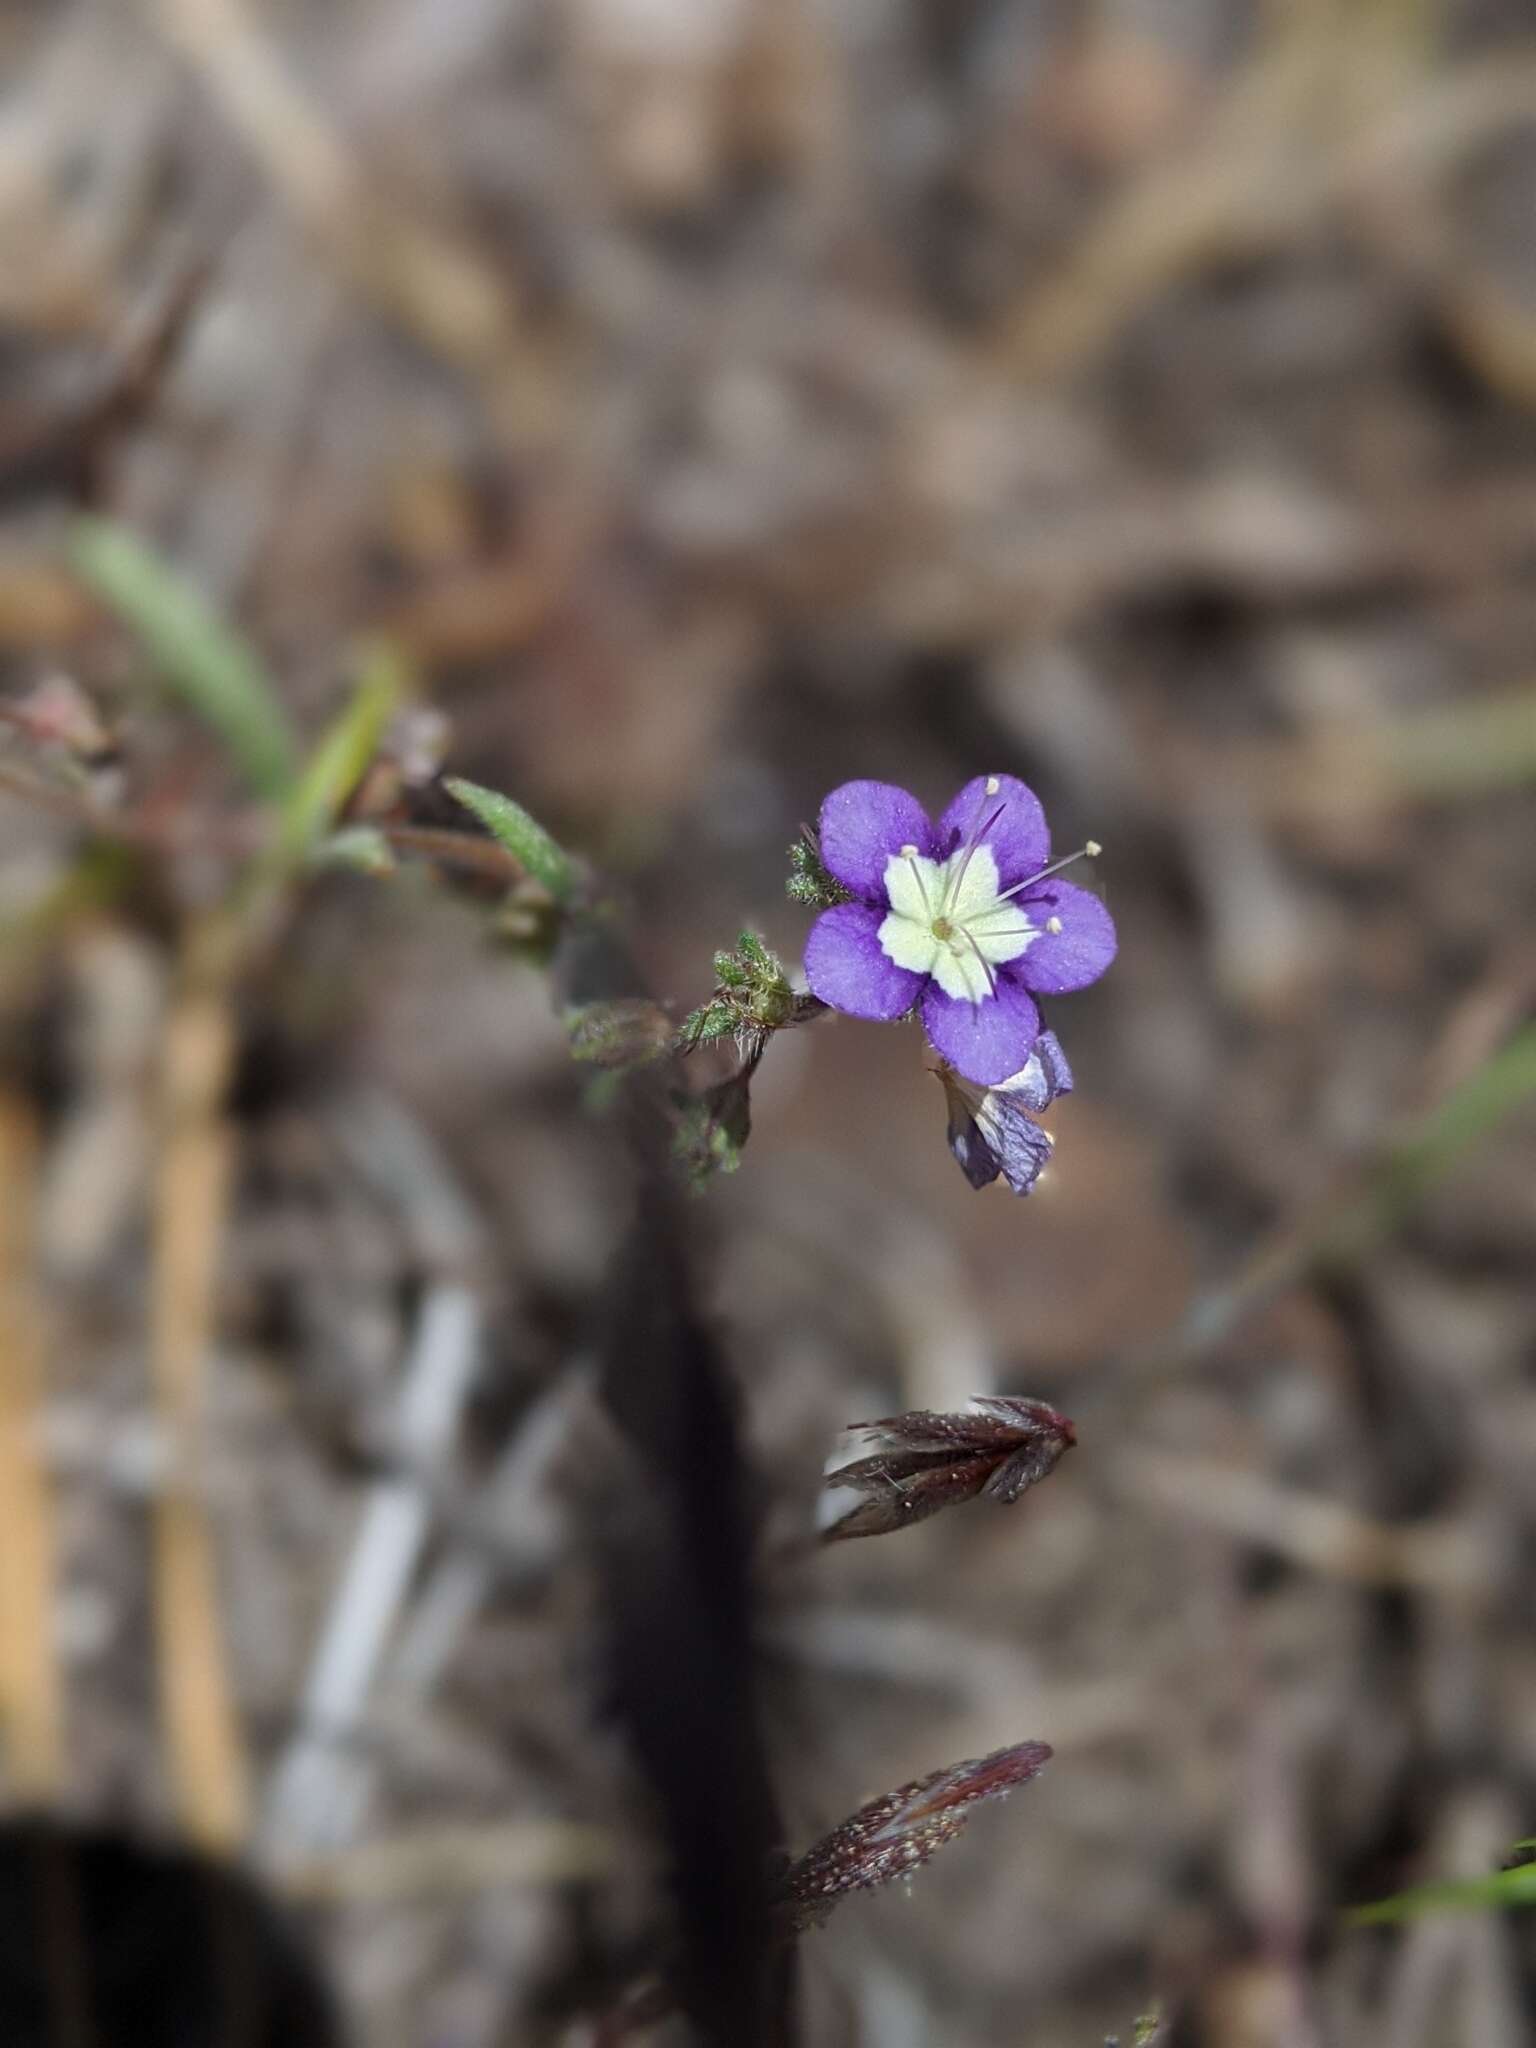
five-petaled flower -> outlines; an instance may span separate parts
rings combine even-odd
[[[829,1005],[859,1018],[891,1022],[919,1005],[932,1046],[967,1079],[990,1087],[1023,1069],[1042,1030],[1036,997],[1079,990],[1099,978],[1116,954],[1114,923],[1096,895],[1060,878],[1040,802],[1025,784],[1011,776],[974,777],[934,824],[915,797],[898,787],[869,779],[844,783],[826,798],[820,815],[820,857],[827,870],[855,899],[824,911],[809,935],[804,962],[811,991]]]

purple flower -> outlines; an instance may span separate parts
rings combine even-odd
[[[1082,989],[1103,974],[1117,950],[1113,922],[1097,896],[1060,878],[1040,803],[1025,783],[995,774],[969,781],[935,825],[914,797],[895,786],[873,781],[851,781],[830,792],[820,811],[820,857],[827,870],[855,899],[826,910],[811,930],[804,959],[811,991],[829,1006],[871,1021],[893,1021],[919,1006],[930,1043],[966,1079],[988,1087],[1023,1070],[1042,1031],[1036,997]]]
[[[948,1136],[951,1150],[973,1188],[983,1188],[1002,1175],[1015,1195],[1028,1195],[1050,1161],[1054,1140],[1030,1115],[1044,1110],[1059,1095],[1071,1092],[1074,1078],[1055,1033],[1042,1031],[1023,1069],[985,1090],[965,1080],[945,1061],[935,1070],[944,1087],[949,1115]]]
[[[994,1085],[995,1092],[1013,1095],[1024,1109],[1036,1113],[1044,1111],[1057,1097],[1074,1091],[1074,1078],[1064,1052],[1054,1032],[1043,1031],[1021,1071]]]

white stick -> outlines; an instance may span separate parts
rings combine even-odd
[[[366,1788],[364,1777],[343,1753],[357,1724],[422,1547],[429,1520],[428,1499],[413,1477],[390,1476],[374,1484],[317,1648],[303,1695],[300,1730],[273,1773],[260,1832],[265,1846],[275,1854],[337,1846],[353,1830]],[[479,1303],[468,1287],[449,1283],[428,1291],[398,1406],[398,1437],[418,1464],[439,1457],[450,1438],[474,1372],[479,1342]]]
[[[427,1535],[431,1503],[414,1474],[393,1473],[372,1485],[303,1687],[297,1731],[273,1769],[263,1806],[258,1840],[267,1854],[280,1859],[338,1846],[354,1833],[372,1776],[361,1759],[348,1752]],[[436,1280],[425,1292],[393,1419],[393,1439],[418,1473],[441,1458],[451,1442],[477,1365],[482,1314],[477,1293],[459,1276],[477,1250],[474,1219],[425,1133],[387,1099],[356,1098],[337,1119],[337,1137],[355,1164],[396,1203],[424,1261],[454,1275]]]

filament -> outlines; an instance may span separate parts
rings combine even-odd
[[[995,997],[997,990],[996,978],[991,966],[982,952],[978,943],[968,928],[962,925],[961,929],[982,968],[987,983],[989,994]]]
[[[1007,809],[1006,799],[983,821],[979,810],[977,824],[965,845],[963,855],[958,868],[947,880],[945,895],[945,907],[953,904],[957,897],[972,857],[977,847]]]
[[[1090,842],[1085,846],[1047,866],[1038,872],[1000,893],[998,901],[1009,900],[1023,890],[1031,887],[1068,867],[1081,859],[1095,857],[1098,849],[1095,842]]]

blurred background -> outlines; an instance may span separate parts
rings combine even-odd
[[[423,832],[467,822],[431,783],[436,765],[514,793],[605,876],[649,985],[679,1018],[710,992],[710,954],[749,922],[796,964],[808,917],[784,898],[785,849],[840,779],[898,780],[938,809],[972,773],[1017,772],[1041,792],[1060,848],[1098,838],[1120,961],[1053,1015],[1077,1072],[1048,1179],[1027,1203],[964,1185],[917,1031],[827,1019],[770,1047],[743,1169],[691,1207],[768,1517],[761,1585],[767,1743],[794,1847],[902,1779],[1031,1736],[1057,1761],[903,1891],[850,1902],[802,1947],[805,2040],[819,2048],[1095,2048],[1161,1996],[1200,2048],[1518,2048],[1536,2011],[1531,1917],[1483,1914],[1346,1933],[1341,1908],[1425,1878],[1489,1872],[1536,1816],[1536,1079],[1528,1023],[1536,991],[1536,30],[1513,0],[54,0],[7,0],[0,23],[0,1679],[5,1798],[245,1850],[297,1914],[368,2048],[492,2048],[582,2040],[576,2016],[654,1958],[662,1924],[653,1818],[604,1707],[590,1548],[593,1324],[627,1198],[541,976],[498,941],[500,884],[423,861],[307,879],[237,969],[208,954],[260,816],[233,766],[71,561],[82,509],[130,527],[249,638],[307,742],[347,699],[367,637],[417,679],[395,771]],[[822,1463],[847,1421],[991,1391],[1041,1395],[1077,1418],[1081,1447],[1014,1510],[978,1504],[896,1536],[804,1554]]]

